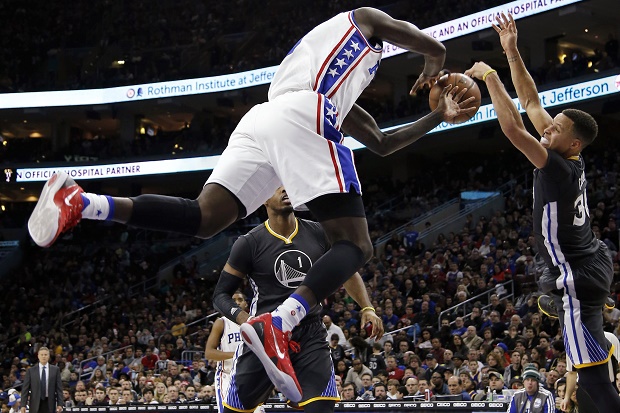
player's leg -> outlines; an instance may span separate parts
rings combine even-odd
[[[215,386],[215,395],[217,407],[219,413],[224,413],[224,402],[227,396],[228,390],[230,387],[230,374],[225,374],[219,367],[216,373],[214,382]]]
[[[255,354],[244,344],[242,348],[237,349],[237,353],[241,353],[235,361],[233,369],[231,373],[231,381],[226,398],[223,403],[225,412],[255,412],[258,406],[266,401],[274,388],[272,383],[266,373],[262,364]]]
[[[372,246],[368,233],[361,193],[361,187],[354,164],[352,150],[341,144],[342,136],[339,130],[333,104],[322,95],[311,92],[297,92],[283,95],[261,107],[260,122],[256,124],[255,133],[256,139],[280,178],[293,205],[297,209],[306,204],[321,223],[331,244],[331,249],[312,266],[300,287],[272,313],[262,315],[241,326],[242,338],[258,353],[272,379],[281,379],[276,385],[293,402],[301,400],[300,387],[285,350],[288,346],[288,334],[318,301],[326,297],[338,288],[360,268],[372,255]],[[277,360],[276,365],[272,360],[274,356]]]
[[[141,228],[179,233],[204,238],[212,237],[239,219],[256,210],[281,183],[256,143],[245,130],[252,121],[255,112],[251,110],[242,120],[231,136],[229,144],[198,198],[194,200],[158,195],[142,195],[132,198],[122,198],[86,193],[64,172],[54,175],[45,185],[40,198],[29,220],[28,227],[33,240],[40,246],[49,247],[61,233],[76,225],[81,219],[110,220]]]
[[[609,344],[604,335],[603,326],[602,308],[607,298],[613,275],[613,266],[605,245],[600,242],[600,247],[594,259],[574,271],[569,267],[562,278],[566,293],[563,298],[564,306],[564,326],[563,333],[567,354],[579,372],[579,384],[593,400],[600,401],[599,409],[601,413],[614,412],[620,411],[620,398],[614,388],[608,373],[607,363],[610,356]]]
[[[311,318],[307,318],[297,327],[292,331],[292,340],[299,343],[299,352],[291,355],[292,362],[302,388],[303,398],[295,407],[303,408],[305,412],[330,413],[334,411],[335,402],[339,401],[336,385],[332,360],[326,338],[327,333],[321,320],[316,314]]]

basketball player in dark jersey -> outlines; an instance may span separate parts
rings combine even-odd
[[[283,302],[304,279],[308,270],[330,247],[319,223],[296,218],[285,190],[281,186],[265,204],[269,220],[239,238],[234,244],[228,261],[215,289],[214,304],[223,315],[239,324],[245,322],[249,317],[270,312]],[[308,412],[333,412],[335,401],[340,400],[337,393],[333,367],[326,338],[326,331],[320,317],[321,306],[315,306],[292,332],[290,358],[303,392],[301,402],[294,404]],[[230,387],[227,398],[224,402],[225,411],[251,411],[268,397],[274,387],[258,357],[245,344],[239,347],[232,370]],[[350,296],[362,307],[361,325],[371,322],[373,326],[373,338],[382,336],[383,328],[380,318],[375,314],[360,275],[356,274],[344,284]],[[236,291],[247,276],[254,293],[248,315],[231,298],[232,292]]]
[[[524,126],[521,116],[504,87],[496,71],[483,62],[478,62],[465,73],[486,82],[502,130],[516,148],[520,150],[536,168],[534,172],[534,193],[533,224],[538,252],[545,265],[539,284],[542,291],[552,296],[558,311],[567,355],[579,372],[580,385],[598,404],[600,413],[616,413],[620,411],[620,398],[609,381],[606,364],[614,351],[604,336],[601,309],[605,303],[613,277],[612,261],[605,245],[595,237],[590,228],[586,189],[585,166],[581,151],[594,140],[598,132],[598,126],[593,117],[581,110],[565,109],[553,119],[541,104],[535,84],[525,67],[517,48],[517,30],[513,18],[502,15],[493,26],[498,33],[510,66],[512,78],[520,102],[541,137],[540,141],[528,133]]]

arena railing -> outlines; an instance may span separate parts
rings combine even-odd
[[[128,345],[119,348],[81,361],[79,367],[79,375],[78,373],[79,380],[89,380],[94,372],[95,368],[85,374],[84,371],[84,366],[90,362],[98,359],[98,357],[103,356],[107,362],[110,356],[115,354],[128,348],[133,347],[132,345]],[[113,372],[107,372],[106,370],[106,374],[110,374]]]
[[[413,226],[414,228],[420,224],[422,224],[427,221],[433,216],[459,203],[461,199],[457,198],[454,198],[438,206],[427,212],[396,228],[382,236],[375,241],[374,246],[377,247],[381,246],[391,239],[394,233],[401,235],[403,234],[408,226]]]
[[[158,338],[158,345],[157,343],[158,348],[161,348],[161,341],[166,334],[168,333],[172,334],[176,331],[182,329],[188,328],[197,325],[202,322],[204,322],[209,319],[221,315],[217,312],[208,315],[194,321],[185,325],[185,326],[167,330],[160,334]]]
[[[448,314],[461,314],[457,310],[463,307],[467,309],[467,305],[473,308],[473,304],[480,299],[486,297],[486,304],[481,307],[483,311],[491,307],[490,296],[497,293],[499,296],[498,290],[501,285],[507,293],[501,296],[500,300],[511,298],[514,298],[514,280],[509,280],[509,281],[496,285],[496,287],[468,299],[441,312],[438,318],[438,329],[441,329],[441,321],[443,317]],[[465,319],[471,317],[471,311],[464,310],[462,317]],[[454,324],[454,321],[450,321],[450,325]]]

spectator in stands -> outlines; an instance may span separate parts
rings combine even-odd
[[[441,372],[437,371],[432,373],[430,383],[431,389],[434,395],[445,395],[449,394],[449,390],[446,384],[443,372],[445,369]]]
[[[531,366],[528,366],[523,373],[524,388],[515,392],[509,406],[508,413],[517,413],[521,411],[526,411],[529,405],[530,411],[534,406],[542,412],[550,412],[554,410],[555,406],[555,402],[551,393],[544,389],[539,389],[540,375],[536,369]]]
[[[358,391],[358,396],[362,397],[365,393],[366,394],[372,395],[373,386],[373,382],[372,380],[373,376],[369,373],[365,373],[361,375],[361,386],[357,387]]]
[[[157,366],[157,363],[159,359],[159,357],[153,353],[153,351],[151,347],[146,347],[144,356],[141,361],[144,370],[155,370]]]
[[[441,340],[437,337],[433,337],[431,340],[432,349],[431,347],[430,353],[432,354],[439,364],[443,364],[444,360],[444,354],[445,350],[442,346]]]
[[[559,373],[555,370],[554,369],[547,371],[545,374],[545,381],[543,385],[544,388],[551,392],[555,392],[555,385],[559,378],[560,378]]]
[[[360,359],[354,359],[352,362],[352,367],[348,371],[344,383],[354,383],[356,388],[363,388],[362,377],[363,374],[372,374],[371,370],[366,366],[362,362]]]
[[[386,360],[386,364],[387,366],[386,370],[388,374],[388,378],[391,379],[401,380],[404,374],[404,372],[397,364],[396,357],[394,356],[388,356]]]
[[[387,394],[386,385],[382,383],[378,383],[374,385],[373,392],[373,396],[372,400],[379,401],[383,401],[387,400]]]
[[[450,339],[450,341],[447,346],[447,350],[448,349],[452,350],[454,354],[458,353],[463,354],[467,354],[469,351],[469,347],[465,344],[461,335],[453,335]],[[467,334],[469,327],[465,328],[465,329],[463,334]],[[474,330],[475,335],[475,330],[472,326],[472,330]]]
[[[487,387],[483,385],[481,389],[482,391],[477,394],[474,399],[477,401],[484,400],[497,400],[496,395],[499,394],[501,395],[505,387],[503,375],[498,371],[494,369],[489,369],[488,376],[489,382]]]
[[[406,380],[405,385],[407,390],[407,394],[403,396],[405,399],[414,397],[419,396],[419,382],[417,377],[410,377]]]
[[[376,342],[372,346],[372,354],[368,357],[367,364],[372,373],[372,375],[376,375],[378,371],[387,369],[384,358],[382,354],[382,347],[380,343]]]
[[[354,383],[345,383],[342,390],[341,399],[343,401],[351,401],[356,400],[357,397]]]
[[[115,405],[119,404],[120,397],[120,393],[119,389],[115,387],[111,387],[108,391],[107,393],[109,398],[109,405]]]
[[[471,401],[471,398],[468,392],[463,389],[463,383],[461,378],[455,375],[449,378],[447,384],[449,391],[450,395],[461,395],[463,401]]]
[[[388,381],[387,388],[387,392],[386,396],[388,400],[397,400],[402,399],[403,395],[399,393],[400,381],[395,379],[389,379]]]
[[[427,368],[424,374],[424,377],[429,384],[431,382],[431,378],[434,372],[438,372],[443,375],[443,367],[439,365],[433,353],[428,353],[426,357],[425,361]]]
[[[179,389],[174,385],[168,387],[168,390],[167,395],[168,395],[170,399],[170,403],[181,403],[181,401],[179,397]]]
[[[150,388],[146,388],[143,392],[143,395],[141,399],[140,398],[140,403],[145,404],[158,404],[158,403],[154,398],[154,390]]]
[[[512,378],[521,377],[523,369],[521,363],[522,352],[519,350],[514,350],[510,353],[511,355],[511,364],[507,366],[504,370],[503,376],[505,381],[510,382]]]
[[[154,395],[155,399],[158,403],[163,403],[163,399],[164,397],[167,393],[167,386],[162,381],[158,381],[155,385]]]
[[[338,344],[339,338],[338,334],[333,333],[335,334],[331,334],[329,345],[332,361],[334,365],[337,365],[339,361],[345,359],[345,352],[342,346]]]
[[[457,317],[454,321],[454,326],[452,332],[451,330],[451,335],[460,337],[461,336],[466,332],[467,328],[464,323],[464,321],[462,317]]]
[[[204,385],[200,390],[198,394],[198,400],[203,403],[208,404],[215,404],[215,392],[213,386],[209,385]]]
[[[106,394],[105,389],[102,385],[99,385],[95,390],[95,397],[92,403],[92,405],[99,406],[109,405],[109,400]]]
[[[473,350],[478,350],[484,341],[481,337],[477,335],[477,331],[475,325],[469,325],[463,337],[463,343],[468,349]],[[462,353],[467,355],[467,352]]]
[[[187,350],[186,344],[182,337],[183,336],[178,336],[178,337],[175,342],[175,348],[171,351],[170,355],[170,359],[175,361],[179,361],[182,360],[182,356],[183,352]]]
[[[416,314],[412,320],[412,324],[418,324],[422,328],[429,326],[437,326],[437,315],[430,313],[430,305],[428,301],[422,301],[420,305],[420,311]]]
[[[488,354],[486,360],[488,368],[489,367],[498,371],[502,371],[503,372],[506,366],[506,363],[504,357],[499,354],[498,352],[493,351]]]
[[[337,334],[339,338],[338,343],[341,346],[347,346],[347,341],[341,328],[334,324],[330,316],[326,315],[323,318],[323,322],[326,328],[327,332],[327,340],[330,341],[333,334]]]
[[[422,366],[422,362],[420,358],[417,354],[414,354],[410,356],[409,360],[409,364],[408,368],[412,369],[412,373],[417,377],[420,377],[424,375],[425,370]]]
[[[469,373],[469,369],[467,365],[464,363],[465,359],[463,355],[459,353],[455,353],[452,357],[453,369],[453,375],[458,376],[462,373]]]
[[[398,351],[395,355],[397,359],[397,363],[400,365],[408,365],[410,350],[411,346],[410,342],[406,339],[402,339],[398,341]]]

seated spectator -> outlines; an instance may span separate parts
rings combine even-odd
[[[349,382],[344,384],[341,396],[341,400],[344,401],[351,401],[356,400],[357,396],[356,395],[356,388],[354,383],[353,382]]]
[[[373,392],[373,396],[372,400],[379,401],[383,401],[387,400],[387,393],[385,384],[381,383],[378,383],[374,385]]]
[[[410,377],[406,380],[405,385],[407,392],[404,396],[405,400],[407,398],[412,398],[418,396],[419,396],[418,379],[417,377]]]
[[[397,400],[402,399],[403,396],[401,392],[400,396],[399,393],[400,381],[395,379],[390,379],[388,380],[387,389],[387,395],[386,395],[388,400]]]
[[[451,332],[452,336],[461,336],[466,332],[467,328],[464,323],[464,321],[462,317],[456,317],[454,324],[454,326]]]
[[[471,401],[470,394],[463,389],[463,384],[461,378],[455,375],[449,378],[447,384],[449,391],[450,395],[461,395],[463,401]]]
[[[386,370],[388,374],[388,378],[392,379],[401,380],[404,374],[404,370],[399,368],[397,364],[397,362],[395,356],[388,356],[386,360],[386,364],[387,366]]]
[[[332,359],[334,365],[337,365],[340,360],[344,360],[345,356],[345,352],[342,346],[338,344],[339,337],[338,334],[332,334],[330,338],[329,345],[330,352]]]
[[[462,341],[465,346],[470,349],[474,350],[478,350],[484,341],[481,337],[477,335],[477,331],[475,326],[471,325],[467,327],[467,328]],[[463,354],[467,354],[467,352],[463,352]]]
[[[361,379],[362,385],[356,388],[360,389],[359,390],[357,395],[361,397],[365,394],[373,395],[372,394],[373,387],[373,383],[372,378],[373,378],[372,374],[368,373],[364,373],[361,375]]]
[[[354,383],[357,388],[361,388],[363,384],[362,383],[361,376],[366,373],[372,374],[371,370],[366,366],[362,362],[362,361],[358,359],[354,359],[352,362],[352,367],[348,371],[345,378],[344,383]]]
[[[432,353],[428,353],[425,360],[427,368],[424,374],[424,377],[429,384],[431,382],[431,378],[434,372],[438,372],[443,375],[443,367],[439,365],[435,357]]]
[[[511,364],[507,366],[504,370],[503,376],[505,381],[510,382],[513,378],[520,377],[522,374],[523,368],[521,364],[521,359],[522,355],[521,351],[517,350],[513,350],[510,354],[511,354]]]
[[[476,401],[485,400],[497,400],[497,395],[501,395],[505,387],[503,375],[498,371],[494,369],[490,369],[488,373],[489,382],[489,386],[481,388],[482,392],[478,393],[474,398]]]
[[[436,371],[431,376],[431,389],[434,395],[446,395],[450,393],[447,384],[446,386],[445,378],[442,372]]]
[[[445,350],[442,346],[439,337],[435,337],[431,339],[431,343],[432,347],[430,351],[431,355],[432,354],[439,364],[443,364],[444,362],[444,354]]]

